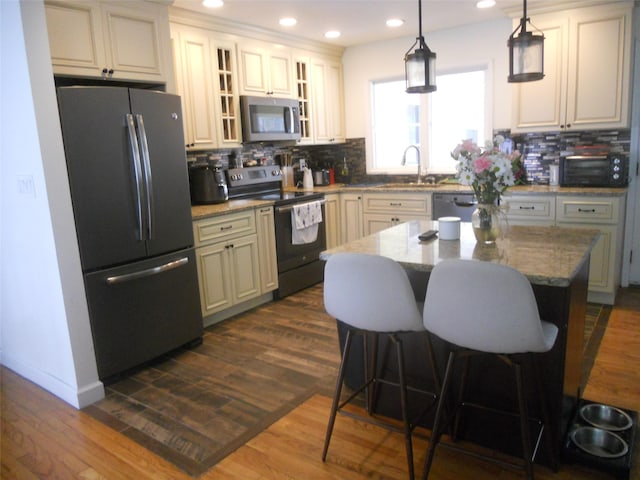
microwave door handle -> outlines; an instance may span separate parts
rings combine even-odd
[[[285,125],[286,133],[293,133],[294,117],[293,107],[287,107],[287,109],[288,115],[285,115]]]

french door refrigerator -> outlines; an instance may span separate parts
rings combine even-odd
[[[194,249],[190,200],[182,123],[180,97],[162,92],[120,87],[60,87],[58,91],[58,102],[75,220],[99,378],[104,381],[181,346],[201,339],[203,330]]]

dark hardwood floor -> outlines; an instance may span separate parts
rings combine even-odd
[[[94,405],[91,409],[112,415],[117,421],[112,428],[86,411],[78,411],[7,369],[2,368],[1,413],[2,432],[0,470],[2,478],[86,478],[187,479],[192,477],[169,461],[132,440],[132,426],[121,419],[127,418],[144,430],[144,423],[155,417],[148,425],[159,438],[176,433],[160,421],[163,415],[186,415],[192,405],[179,401],[181,392],[188,391],[189,370],[183,364],[197,369],[205,356],[217,356],[222,361],[217,371],[202,371],[193,381],[202,402],[188,420],[196,430],[231,432],[265,405],[275,404],[276,398],[288,405],[289,413],[272,410],[274,416],[255,428],[262,433],[238,440],[238,448],[198,478],[207,479],[244,480],[283,479],[406,479],[403,436],[344,417],[339,417],[327,460],[324,464],[320,459],[336,365],[339,357],[334,322],[324,313],[320,287],[316,287],[253,311],[215,328],[224,332],[225,342],[214,348],[184,352],[141,373],[109,391],[113,398],[130,397],[144,405],[164,389],[171,401],[164,401],[147,412],[112,409]],[[624,289],[611,315],[584,394],[586,398],[640,411],[640,289]],[[521,474],[444,450],[438,452],[430,478],[437,480],[462,479],[486,480],[523,478]],[[565,464],[558,473],[536,465],[536,478],[545,480],[558,479],[610,480],[612,476],[577,465]],[[233,422],[217,423],[208,413],[221,408],[220,396],[227,401]],[[252,395],[242,405],[229,395],[235,380]],[[421,471],[427,441],[416,435],[415,447],[417,472]],[[280,383],[263,382],[259,371],[260,367],[267,374],[279,375]],[[250,360],[256,348],[264,365],[259,367]],[[180,435],[172,440],[188,452]],[[632,472],[631,479],[639,479],[637,465]],[[635,466],[640,461],[636,445]],[[286,414],[267,427],[280,413]],[[212,455],[213,449],[200,455]]]

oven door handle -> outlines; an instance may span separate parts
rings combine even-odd
[[[293,206],[289,205],[289,206],[276,207],[276,213],[285,213],[290,212],[293,210]],[[325,204],[326,200],[324,199],[319,199],[321,200],[317,200],[321,205]],[[311,203],[313,202],[309,202],[307,203]]]

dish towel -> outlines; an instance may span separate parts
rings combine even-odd
[[[292,229],[292,244],[297,245],[314,242],[317,238],[318,230],[318,226],[322,221],[322,213],[320,201],[314,201],[293,206],[291,213]]]

